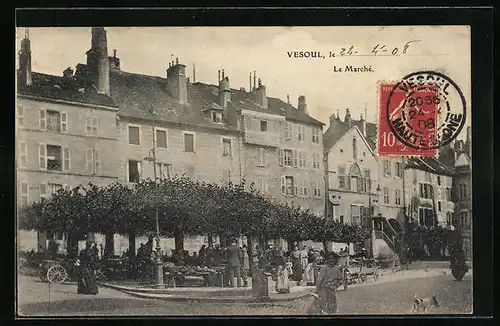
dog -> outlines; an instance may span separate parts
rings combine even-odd
[[[416,295],[415,294],[412,304],[412,313],[414,313],[421,312],[426,313],[428,309],[432,306],[436,307],[440,307],[439,306],[438,302],[435,295],[430,298],[422,298]]]

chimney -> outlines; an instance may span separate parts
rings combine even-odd
[[[20,85],[26,86],[30,86],[32,83],[31,55],[31,49],[29,37],[29,31],[27,28],[25,31],[25,38],[21,42],[21,49],[19,52],[19,81]]]
[[[348,124],[349,128],[351,127],[352,123],[350,112],[350,111],[347,107],[346,112],[346,113],[345,117],[344,122]]]
[[[304,95],[302,95],[298,97],[298,106],[297,106],[299,111],[303,113],[308,114],[307,108],[306,99]]]
[[[340,110],[338,108],[337,111],[337,115],[336,119],[339,120],[340,120],[340,115],[339,114]]]
[[[333,125],[337,119],[335,115],[336,114],[331,114],[329,118],[330,126],[334,126]]]
[[[172,97],[176,99],[179,103],[184,104],[188,104],[187,91],[187,82],[186,78],[185,71],[186,66],[178,63],[178,59],[177,57],[174,64],[173,62],[167,70],[167,90]]]
[[[290,97],[287,93],[287,104],[290,104]]]
[[[267,105],[267,101],[266,88],[262,83],[260,77],[258,80],[258,87],[254,90],[253,95],[253,101],[261,106],[261,107],[265,108],[269,107]]]
[[[364,138],[365,137],[366,139],[366,119],[365,121],[364,117],[362,113],[360,116],[360,130]]]
[[[63,71],[63,77],[68,78],[72,78],[74,73],[73,69],[70,67],[69,67]]]
[[[230,87],[229,78],[225,76],[224,71],[223,69],[222,71],[222,75],[223,79],[219,81],[219,104],[221,107],[226,108],[228,102],[231,101],[231,94]]]
[[[109,63],[110,69],[115,70],[120,70],[120,60],[117,56],[117,50],[115,49],[113,49],[113,56],[108,58],[109,59]]]
[[[196,81],[196,76],[195,63],[193,63],[193,83],[197,82]]]
[[[256,88],[256,72],[254,69],[253,74],[254,72],[253,81],[253,86],[252,90],[255,90]]]
[[[250,71],[249,76],[249,92],[253,91],[252,90],[252,75]]]
[[[89,80],[96,89],[98,93],[109,95],[110,93],[109,68],[109,63],[107,45],[107,37],[105,29],[102,27],[92,27],[91,32],[92,36],[91,43],[91,49],[87,53],[87,65]]]

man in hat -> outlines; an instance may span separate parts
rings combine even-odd
[[[333,252],[329,252],[326,257],[326,263],[321,269],[318,277],[316,283],[316,291],[319,295],[321,304],[322,311],[326,314],[335,314],[337,310],[337,303],[335,289],[342,283],[343,277],[341,270],[337,266],[338,255]]]
[[[241,279],[240,272],[241,268],[240,255],[240,250],[237,244],[236,240],[233,239],[230,246],[227,249],[227,265],[230,282],[231,287],[236,287],[236,283],[239,288],[241,285]],[[236,282],[234,281],[236,277]]]

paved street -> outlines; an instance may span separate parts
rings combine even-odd
[[[51,285],[51,301],[49,306],[48,299],[48,284],[40,282],[34,278],[22,277],[19,281],[19,310],[22,315],[84,315],[88,316],[117,315],[272,315],[299,315],[304,314],[311,299],[300,299],[292,302],[265,304],[247,303],[171,302],[136,298],[115,290],[101,287],[98,296],[77,295],[75,284]],[[404,314],[409,313],[412,299],[415,294],[424,297],[436,295],[441,307],[433,309],[431,313],[442,314],[472,314],[472,277],[468,274],[462,282],[457,282],[449,275],[441,275],[432,277],[381,283],[368,286],[351,287],[346,291],[338,290],[339,314]]]

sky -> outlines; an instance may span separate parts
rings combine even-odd
[[[366,109],[368,122],[377,122],[379,111],[377,84],[384,81],[396,81],[410,73],[423,70],[439,71],[451,78],[460,88],[464,94],[468,107],[466,126],[470,125],[471,82],[470,63],[470,35],[468,26],[442,26],[338,27],[107,27],[109,55],[116,49],[123,71],[166,77],[167,64],[176,58],[187,66],[186,73],[193,82],[193,64],[196,68],[196,81],[217,85],[218,70],[224,69],[232,88],[249,88],[249,73],[254,71],[266,87],[268,96],[280,98],[285,101],[289,95],[291,104],[296,106],[298,96],[305,95],[310,115],[328,125],[329,116],[339,111],[342,119],[345,115],[345,109],[349,108],[353,119],[359,119]],[[60,75],[64,69],[86,62],[85,52],[90,48],[90,28],[29,28],[32,51],[32,69],[37,72]],[[325,59],[304,59],[289,58],[288,53],[295,51],[320,51]],[[333,72],[334,66],[345,68],[346,64],[355,67],[371,66],[373,72]],[[374,56],[372,50],[377,44],[389,53],[397,47],[397,55]],[[357,51],[357,56],[338,56],[343,47],[348,50]],[[18,47],[25,33],[24,29],[19,29],[16,42]],[[405,55],[401,53],[407,41],[416,41],[410,43]],[[329,51],[336,53],[336,57],[329,58]],[[464,138],[466,127],[458,138]]]

